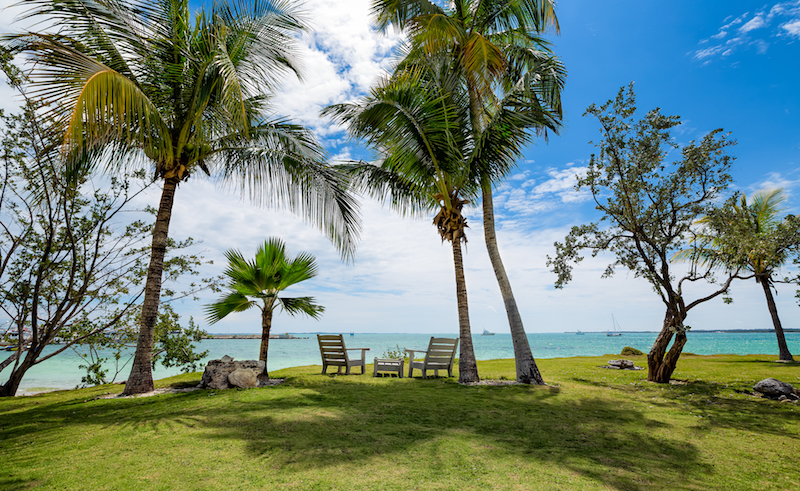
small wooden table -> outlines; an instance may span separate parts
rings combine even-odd
[[[374,371],[373,376],[376,377],[379,371],[382,372],[390,372],[397,373],[400,378],[404,377],[403,376],[404,364],[404,359],[380,359],[376,357],[374,360]]]

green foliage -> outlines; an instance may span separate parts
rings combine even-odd
[[[10,321],[0,336],[22,348],[0,361],[0,368],[8,377],[0,390],[1,395],[13,395],[20,380],[31,367],[73,346],[85,345],[84,384],[101,383],[108,378],[107,362],[115,361],[118,373],[121,360],[100,355],[99,348],[107,346],[107,332],[116,330],[137,312],[143,289],[152,224],[144,220],[126,220],[123,213],[131,212],[130,202],[145,188],[144,183],[136,189],[142,175],[111,179],[103,186],[63,174],[58,146],[51,137],[51,127],[39,120],[34,110],[28,110],[21,115],[0,114],[2,139],[0,198],[0,245],[4,253],[0,268],[0,308]],[[202,262],[202,256],[173,254],[180,249],[195,244],[190,240],[170,244],[171,253],[165,265],[167,281],[174,282],[195,270]],[[213,279],[204,278],[196,283],[183,284],[174,292],[176,297],[192,295],[201,289],[213,286]],[[54,352],[43,356],[43,348],[57,341],[62,345]]]
[[[405,348],[401,348],[398,343],[395,348],[390,348],[385,351],[382,356],[384,358],[398,359],[402,359],[407,358],[406,351],[405,353]]]
[[[279,307],[291,315],[302,313],[316,319],[324,312],[324,307],[316,304],[313,297],[283,297],[278,294],[293,285],[315,277],[317,273],[315,258],[311,254],[302,252],[293,258],[287,254],[285,245],[279,238],[270,238],[258,248],[254,261],[247,261],[239,251],[231,249],[224,253],[229,262],[224,274],[229,280],[227,286],[230,292],[214,303],[207,305],[205,309],[210,323],[216,323],[231,313],[244,311],[254,307],[270,312]]]
[[[97,0],[88,8],[82,1],[26,1],[25,17],[36,19],[36,31],[8,37],[13,50],[30,55],[35,62],[30,84],[47,114],[59,123],[60,137],[74,167],[128,172],[149,165],[157,179],[182,181],[193,176],[208,175],[222,185],[236,187],[256,203],[285,208],[302,215],[321,229],[347,258],[353,255],[359,227],[356,200],[348,193],[343,178],[326,164],[324,152],[309,130],[272,114],[272,98],[283,76],[299,73],[296,35],[307,28],[297,2],[279,0],[215,2],[191,9],[188,0],[158,2],[144,6],[138,0]],[[102,159],[82,158],[102,154]]]
[[[546,262],[557,275],[556,288],[563,288],[572,278],[572,266],[583,259],[582,252],[587,250],[594,256],[602,252],[610,252],[615,257],[603,276],[613,276],[616,267],[621,266],[649,282],[667,307],[685,312],[694,305],[682,307],[677,300],[683,281],[711,279],[710,272],[693,269],[682,279],[674,278],[670,268],[670,261],[674,254],[683,248],[695,229],[695,222],[714,208],[714,202],[732,181],[729,171],[733,159],[724,152],[734,143],[719,128],[681,148],[671,137],[671,130],[680,124],[680,117],[662,115],[658,109],[649,111],[639,121],[634,118],[636,111],[635,96],[632,83],[627,89],[621,88],[617,97],[600,106],[591,105],[585,113],[598,119],[603,137],[596,145],[600,152],[592,154],[586,175],[578,179],[576,190],[589,190],[602,217],[597,222],[573,227],[564,241],[555,243],[556,256]],[[674,162],[666,161],[670,156],[678,156]]]
[[[592,104],[585,113],[594,116],[600,124],[602,139],[595,144],[600,152],[592,155],[585,176],[579,177],[576,190],[589,190],[600,214],[599,221],[573,227],[563,242],[555,242],[556,256],[547,258],[547,264],[557,276],[555,288],[563,288],[572,278],[572,266],[582,261],[585,250],[596,256],[601,253],[609,253],[614,257],[602,276],[611,276],[619,266],[648,281],[666,308],[662,332],[649,352],[649,381],[668,383],[686,340],[685,319],[692,308],[725,293],[736,274],[732,273],[711,292],[691,301],[684,299],[684,282],[716,282],[712,268],[693,263],[685,274],[678,276],[671,267],[672,258],[698,230],[697,220],[712,211],[715,202],[731,183],[729,171],[733,159],[725,152],[733,144],[720,128],[713,131],[681,148],[671,137],[671,130],[680,124],[679,116],[663,116],[657,108],[637,120],[634,90],[632,82],[627,89],[621,88],[616,97],[600,106]]]
[[[621,355],[636,356],[642,355],[645,354],[641,351],[637,349],[633,348],[629,346],[627,346],[622,349],[621,354]]]

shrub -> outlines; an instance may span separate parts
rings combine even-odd
[[[627,346],[622,349],[621,355],[627,355],[631,356],[636,355],[642,355],[645,354],[641,351],[637,349],[633,348],[629,346]]]

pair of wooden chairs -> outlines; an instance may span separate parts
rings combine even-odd
[[[459,338],[438,338],[432,337],[427,350],[409,349],[405,350],[409,357],[409,369],[408,376],[412,377],[414,368],[421,370],[423,378],[427,378],[427,372],[433,369],[435,376],[439,377],[439,370],[447,370],[448,376],[453,377],[452,369]],[[350,374],[351,367],[361,367],[361,374],[365,373],[366,352],[370,348],[345,348],[344,339],[342,335],[317,335],[322,359],[322,373],[326,374],[329,366],[337,366],[339,374],[345,367],[345,374]],[[361,358],[350,359],[347,351],[361,350]],[[424,360],[415,360],[414,358],[417,353],[425,354]]]

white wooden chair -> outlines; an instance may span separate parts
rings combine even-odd
[[[409,371],[408,376],[412,378],[414,368],[422,370],[422,377],[427,378],[426,374],[428,370],[434,370],[435,376],[439,377],[439,370],[447,370],[448,376],[453,377],[452,370],[456,351],[458,346],[459,338],[436,338],[432,337],[427,350],[419,350],[405,349],[409,357]],[[415,353],[425,353],[425,360],[414,360]]]
[[[334,366],[338,367],[337,373],[341,374],[343,366],[345,369],[345,374],[350,375],[350,368],[360,366],[364,375],[365,367],[366,352],[370,348],[345,348],[343,336],[339,334],[337,335],[317,335],[322,359],[322,374],[326,374],[328,366]],[[351,350],[361,350],[361,355],[360,359],[351,360],[346,352]]]

